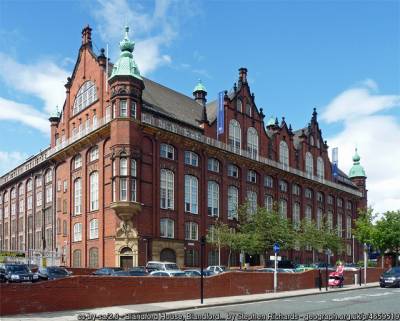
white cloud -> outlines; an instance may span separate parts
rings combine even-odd
[[[7,85],[20,92],[35,96],[44,102],[44,110],[48,113],[54,111],[57,105],[61,107],[63,105],[65,98],[65,90],[64,85],[69,74],[66,70],[60,68],[55,62],[45,59],[35,64],[22,64],[18,62],[13,58],[5,54],[0,52],[0,76]]]
[[[12,152],[0,151],[0,175],[1,175],[14,168],[27,159],[28,155],[20,152],[14,151]]]
[[[5,99],[0,96],[0,119],[4,120],[13,121],[17,121],[41,131],[42,133],[47,134],[50,132],[50,127],[48,119],[48,115],[39,111],[30,105],[18,103],[14,101]]]
[[[346,90],[333,99],[326,107],[321,117],[329,122],[340,122],[343,126],[343,130],[339,133],[328,138],[329,145],[333,147],[339,146],[339,165],[346,173],[350,169],[355,148],[356,146],[361,157],[361,164],[366,171],[369,204],[378,212],[400,209],[400,152],[400,121],[395,115],[380,115],[379,112],[400,107],[400,96],[372,94],[379,89],[374,80],[368,79],[356,87]]]
[[[117,56],[117,51],[114,52],[114,47],[122,39],[123,33],[123,28],[126,24],[131,27],[131,31],[130,38],[134,40],[136,44],[134,55],[140,71],[145,75],[153,71],[163,65],[170,64],[172,60],[171,56],[164,53],[164,49],[178,36],[179,24],[182,20],[192,16],[195,11],[191,10],[189,1],[178,1],[156,0],[151,13],[148,8],[150,2],[144,2],[143,6],[139,1],[115,0],[98,0],[98,8],[94,12],[94,16],[98,24],[98,28],[101,36],[104,41],[110,44],[112,52]]]

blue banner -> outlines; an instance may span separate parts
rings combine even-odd
[[[220,134],[224,133],[224,92],[220,92],[218,95],[218,104],[217,123],[217,136]]]
[[[335,179],[338,175],[337,164],[336,162],[334,163],[333,164],[332,169],[332,173]]]

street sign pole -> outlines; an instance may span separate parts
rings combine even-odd
[[[366,286],[367,280],[367,253],[368,247],[366,243],[364,243],[364,286]]]
[[[278,243],[275,243],[273,247],[274,253],[275,254],[274,257],[274,292],[278,291],[277,290],[277,263],[278,259],[277,255],[280,249],[280,248]]]

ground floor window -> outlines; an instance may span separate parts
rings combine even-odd
[[[176,262],[176,255],[174,250],[168,248],[164,248],[160,253],[160,261],[175,262]]]
[[[73,253],[73,258],[72,267],[81,267],[81,250],[74,250]]]
[[[94,247],[89,249],[89,268],[97,268],[98,266],[98,248]]]
[[[208,265],[217,265],[219,264],[218,259],[218,251],[217,249],[213,249],[208,252]]]
[[[195,249],[189,249],[185,251],[185,266],[198,266],[199,264],[199,258],[198,260],[199,255],[197,250]]]

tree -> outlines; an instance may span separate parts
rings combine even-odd
[[[376,223],[375,231],[373,241],[376,247],[380,249],[383,254],[386,250],[387,251],[395,253],[395,260],[397,265],[400,252],[400,210],[396,211],[389,211],[383,214],[383,215]]]
[[[363,209],[359,210],[359,215],[355,222],[355,229],[353,229],[353,233],[355,237],[360,243],[364,244],[368,244],[373,246],[379,248],[376,237],[376,227],[373,223],[376,217],[373,211],[372,207],[367,209]]]
[[[324,243],[322,237],[321,231],[317,227],[316,221],[305,218],[301,221],[300,228],[298,234],[298,241],[301,249],[311,248],[313,252],[313,263],[315,263],[315,250],[319,250],[322,249]]]

